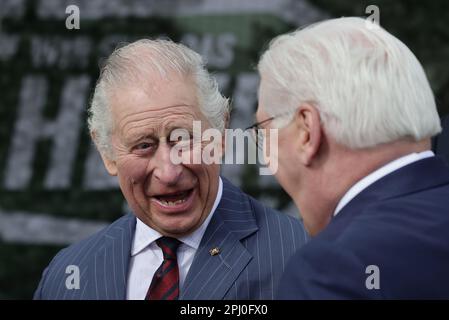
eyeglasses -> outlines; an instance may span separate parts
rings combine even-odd
[[[257,151],[262,150],[263,146],[264,134],[261,125],[269,122],[275,119],[276,117],[274,116],[269,118],[262,121],[256,123],[244,129],[246,130],[250,130],[252,136],[255,142],[256,147]]]
[[[291,115],[295,111],[288,111],[275,116],[273,116],[262,121],[256,123],[246,128],[245,131],[250,130],[251,131],[251,135],[253,138],[255,142],[256,147],[256,151],[261,150],[263,149],[264,141],[264,132],[265,130],[261,125],[268,123],[278,118],[279,118]]]

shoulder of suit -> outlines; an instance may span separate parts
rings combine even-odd
[[[69,259],[73,263],[75,263],[77,259],[81,259],[86,260],[86,255],[90,255],[95,253],[101,248],[105,245],[106,235],[113,229],[118,227],[123,228],[127,223],[130,219],[134,219],[133,214],[128,214],[123,216],[113,222],[102,229],[96,232],[90,236],[67,247],[58,252],[58,253],[53,259],[50,265],[54,264],[55,261]]]
[[[333,222],[323,231],[311,240],[304,248],[304,254],[322,259],[327,259],[328,255],[323,255],[323,251],[330,251],[339,253],[344,256],[349,255],[364,259],[378,254],[395,256],[399,252],[412,248],[420,248],[429,245],[429,238],[444,237],[449,240],[449,236],[445,236],[442,232],[438,234],[436,230],[449,229],[449,223],[446,206],[440,203],[429,201],[422,201],[422,195],[416,194],[411,194],[400,197],[388,199],[368,205],[351,218],[345,228],[339,232],[335,232]],[[432,228],[433,233],[429,235],[430,225],[439,226],[438,228]],[[337,216],[333,219],[344,219],[344,216]],[[377,248],[372,250],[366,248]]]
[[[269,207],[265,205],[259,201],[248,195],[247,196],[250,203],[256,215],[256,219],[258,220],[258,215],[264,215],[264,218],[270,221],[275,225],[277,224],[281,228],[292,228],[299,231],[304,234],[306,238],[308,237],[303,225],[302,221],[298,218],[292,217],[285,213],[283,213],[275,209]]]
[[[301,221],[297,218],[292,217],[273,208],[267,206],[260,201],[252,197],[253,196],[246,195],[252,206],[255,211],[262,212],[268,216],[271,217],[278,217],[283,221],[293,221],[296,223]]]

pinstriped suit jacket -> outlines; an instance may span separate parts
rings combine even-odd
[[[223,195],[219,205],[203,237],[180,294],[180,299],[273,299],[281,275],[288,259],[308,238],[300,221],[277,212],[264,206],[238,189],[224,178]],[[129,261],[136,220],[132,214],[128,214],[89,238],[60,251],[45,270],[34,296],[35,299],[125,299]],[[70,286],[74,273],[65,270],[71,265],[78,266],[80,278],[79,288]],[[211,257],[209,250],[215,247],[220,247],[220,254]]]

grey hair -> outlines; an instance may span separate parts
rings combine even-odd
[[[303,103],[313,103],[320,112],[324,128],[341,144],[354,149],[371,147],[405,138],[410,138],[417,141],[439,133],[441,128],[434,97],[423,68],[412,52],[399,40],[382,28],[369,28],[365,19],[351,17],[328,20],[291,33],[279,36],[272,41],[269,48],[263,55],[258,65],[265,91],[258,99],[265,103],[264,109],[270,114],[293,111]]]
[[[142,39],[116,49],[109,57],[102,68],[97,82],[88,113],[88,127],[100,152],[109,157],[113,157],[112,148],[110,138],[113,128],[113,123],[110,110],[109,95],[112,89],[116,90],[125,84],[134,83],[145,83],[148,79],[152,79],[151,75],[155,73],[165,79],[170,71],[186,77],[192,77],[197,87],[197,96],[200,110],[208,120],[211,126],[223,132],[229,115],[229,100],[220,94],[216,80],[210,75],[205,66],[205,62],[200,55],[182,44],[178,44],[171,41],[158,39],[154,40]]]

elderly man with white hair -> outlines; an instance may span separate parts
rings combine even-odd
[[[261,79],[257,114],[258,128],[278,128],[279,146],[278,169],[276,177],[298,207],[306,228],[314,237],[291,258],[281,281],[278,297],[282,299],[449,298],[449,169],[445,162],[430,151],[430,139],[441,130],[434,97],[422,66],[406,45],[383,29],[360,18],[341,18],[321,22],[274,39],[258,64]]]
[[[118,49],[112,53],[102,70],[96,86],[88,119],[90,131],[109,173],[118,177],[121,190],[132,211],[93,236],[61,251],[53,260],[45,271],[35,295],[35,299],[132,299],[143,300],[210,299],[272,299],[287,260],[306,241],[306,234],[300,221],[269,209],[219,176],[220,163],[201,161],[188,162],[190,156],[203,149],[202,141],[195,143],[195,123],[200,123],[202,130],[213,129],[224,132],[229,114],[228,101],[219,92],[216,83],[208,73],[200,56],[185,46],[165,40],[141,40]],[[172,134],[180,130],[188,135],[180,140]],[[180,152],[187,155],[180,163],[175,156]],[[224,141],[213,141],[224,145]]]

